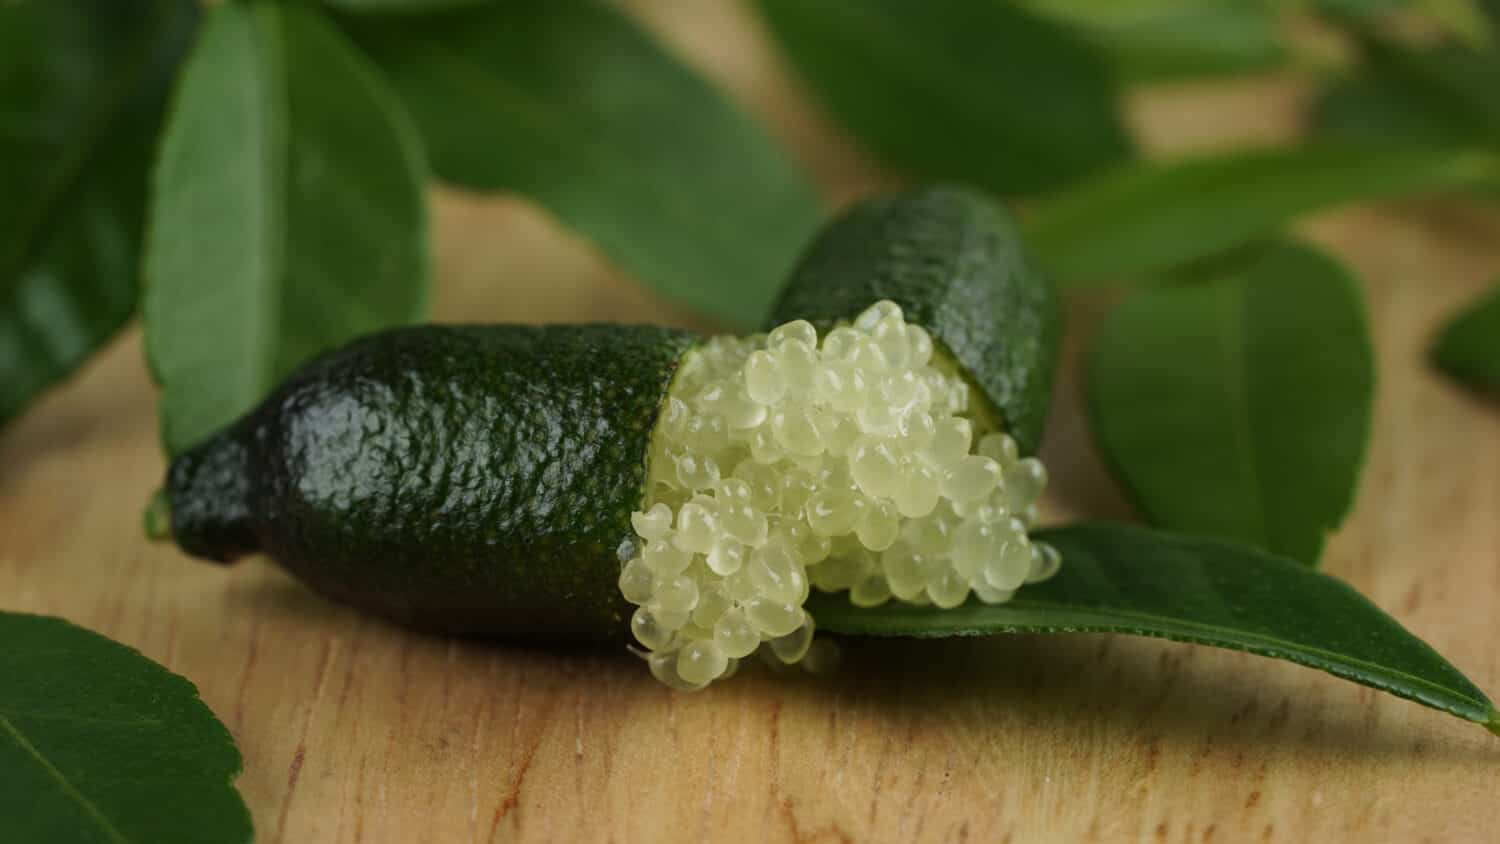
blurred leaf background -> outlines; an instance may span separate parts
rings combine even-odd
[[[799,127],[763,124],[756,106],[713,81],[718,44],[667,42],[650,0],[0,0],[0,426],[5,426],[141,315],[166,454],[173,457],[244,413],[297,365],[364,332],[428,319],[434,238],[430,188],[528,203],[662,303],[724,330],[757,330],[804,246],[853,191],[831,196],[808,173],[840,166],[787,142]],[[714,7],[748,19],[819,131],[831,125],[883,175],[871,189],[935,180],[967,183],[1003,198],[1019,215],[1033,259],[1099,324],[1074,333],[1088,420],[1101,453],[1144,520],[1168,529],[1227,537],[1315,567],[1326,537],[1353,507],[1378,387],[1362,284],[1337,258],[1298,238],[1294,225],[1309,214],[1357,202],[1440,198],[1496,213],[1500,195],[1500,0],[684,0],[675,9]],[[1133,118],[1157,90],[1274,79],[1296,88],[1294,119],[1267,114],[1262,139],[1194,145],[1192,154],[1164,154]],[[1442,326],[1428,359],[1471,389],[1500,393],[1500,285]],[[1101,577],[1198,568],[1156,544],[1112,538]],[[1216,618],[1258,583],[1256,552],[1215,550],[1213,574],[1237,585],[1204,603]],[[223,817],[196,822],[172,840],[246,840],[243,805],[216,781]],[[1281,559],[1270,595],[1310,596],[1320,577]],[[132,656],[142,700],[161,701],[182,682]],[[61,665],[48,650],[40,662],[97,699],[91,668]],[[115,823],[133,820],[126,780],[103,778]],[[1193,604],[1175,579],[1169,592],[1140,594],[1167,614]],[[1081,528],[1068,555],[1090,571],[1089,529]],[[1418,667],[1453,669],[1413,639]],[[219,747],[213,777],[239,765],[229,746]],[[1383,630],[1377,612],[1340,630]],[[1496,727],[1492,709],[1461,710],[1439,705]],[[923,622],[926,632],[974,618],[961,615]],[[486,283],[527,288],[535,279],[499,276]],[[1013,623],[1010,607],[987,617],[994,629]],[[0,613],[0,624],[53,624]],[[222,733],[199,713],[200,733]],[[883,616],[911,624],[895,604]],[[518,237],[494,248],[527,250]]]
[[[432,248],[426,189],[431,183],[530,201],[641,286],[729,331],[758,327],[800,251],[834,207],[770,126],[642,22],[643,4],[529,0],[49,0],[0,3],[0,424],[14,417],[141,312],[152,370],[161,386],[164,448],[175,455],[244,412],[296,365],[363,332],[427,318]],[[1061,288],[1107,288],[1117,305],[1089,360],[1090,420],[1102,451],[1145,517],[1161,526],[1228,534],[1315,562],[1324,535],[1348,509],[1360,466],[1375,387],[1360,288],[1337,263],[1288,231],[1301,216],[1353,202],[1439,196],[1492,208],[1500,193],[1500,5],[1488,0],[825,0],[718,0],[750,18],[820,119],[841,127],[885,172],[890,185],[934,179],[970,183],[1008,200],[1022,219],[1031,253]],[[1179,156],[1154,155],[1133,125],[1128,104],[1163,87],[1259,78],[1293,79],[1306,93],[1296,133]],[[1456,321],[1432,360],[1480,389],[1493,388],[1500,341],[1486,326],[1493,302]],[[1204,472],[1226,460],[1268,469],[1291,460],[1320,483],[1299,489],[1300,505],[1252,530],[1241,515],[1184,508],[1184,489],[1221,502],[1266,501],[1291,481],[1263,472]],[[1163,341],[1213,343],[1193,367]],[[1218,315],[1223,331],[1194,339],[1195,308]],[[1168,396],[1176,412],[1145,412],[1140,395]],[[1303,377],[1309,355],[1331,362],[1320,381]],[[1340,441],[1340,448],[1306,449],[1319,435]],[[1170,441],[1174,460],[1155,459]]]

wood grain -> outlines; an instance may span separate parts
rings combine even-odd
[[[138,335],[134,331],[0,436],[0,608],[57,614],[126,642],[195,681],[245,751],[242,787],[263,842],[594,840],[981,841],[1494,841],[1500,780],[1500,743],[1476,727],[1308,670],[1239,654],[1123,637],[1067,636],[849,645],[842,674],[826,681],[753,672],[696,696],[670,693],[624,653],[559,652],[447,640],[406,632],[314,596],[260,558],[223,570],[143,540],[139,513],[164,471]],[[1500,218],[1448,206],[1408,205],[1324,215],[1304,231],[1348,260],[1367,281],[1381,374],[1373,450],[1354,517],[1330,544],[1325,565],[1402,620],[1492,693],[1500,684],[1500,407],[1450,385],[1423,366],[1423,349],[1437,321],[1500,270]],[[586,245],[521,203],[438,193],[439,317],[463,320],[644,320],[693,323],[617,275]],[[891,180],[852,149],[797,90],[740,8],[725,3],[637,2],[649,23],[766,119],[836,199]],[[1156,150],[1221,145],[1237,137],[1274,138],[1294,130],[1299,88],[1280,79],[1143,94],[1132,104],[1139,131]],[[1129,516],[1090,448],[1071,377],[1060,386],[1046,455],[1056,469],[1049,518]],[[1073,302],[1073,351],[1103,304]]]

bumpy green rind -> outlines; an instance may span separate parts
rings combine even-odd
[[[376,612],[411,626],[446,632],[521,638],[624,639],[630,610],[616,586],[621,563],[635,552],[630,513],[642,503],[649,441],[668,385],[683,352],[699,340],[692,334],[653,326],[411,327],[370,336],[309,364],[237,424],[173,461],[167,483],[174,538],[188,553],[225,562],[259,550],[316,589],[337,600]]]
[[[822,330],[852,317],[877,300],[888,299],[900,304],[908,320],[923,326],[981,390],[1024,453],[1034,453],[1040,444],[1050,397],[1059,333],[1059,311],[1052,287],[1027,259],[1015,224],[1003,209],[979,192],[956,186],[937,186],[861,201],[829,225],[806,252],[774,311],[772,324],[806,318]]]

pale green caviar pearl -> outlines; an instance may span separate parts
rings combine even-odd
[[[711,639],[707,640],[698,639],[690,642],[680,650],[676,666],[678,675],[687,683],[700,686],[708,683],[717,678],[727,668],[728,658],[723,652]]]
[[[671,641],[674,631],[661,625],[654,614],[645,607],[640,607],[634,613],[631,621],[632,631],[637,641],[648,649],[659,649],[664,647]]]
[[[619,580],[619,587],[626,600],[636,604],[643,604],[652,597],[655,587],[655,576],[646,561],[640,557],[635,557],[623,566]]]
[[[737,608],[732,608],[724,613],[716,623],[714,629],[714,639],[724,653],[733,658],[741,658],[751,653],[761,645],[761,639],[759,631],[749,620],[744,610]]]
[[[807,653],[813,641],[814,635],[814,624],[810,617],[804,623],[791,633],[770,640],[768,644],[776,657],[785,664],[794,664],[800,661]]]
[[[745,379],[750,398],[763,405],[772,405],[780,401],[787,391],[786,379],[781,373],[777,359],[768,351],[761,350],[753,353],[747,361]]]

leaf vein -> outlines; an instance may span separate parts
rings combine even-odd
[[[51,763],[19,730],[4,713],[0,713],[0,731],[3,731],[53,779],[57,782],[64,792],[76,802],[99,826],[108,837],[119,844],[129,844],[129,839],[115,827],[99,808],[82,793],[61,770]]]
[[[1226,348],[1226,388],[1233,434],[1237,444],[1236,452],[1249,483],[1249,500],[1256,529],[1254,536],[1259,542],[1271,547],[1265,508],[1265,491],[1262,486],[1255,444],[1254,425],[1251,419],[1249,384],[1249,349],[1246,337],[1247,283],[1237,280],[1227,287],[1221,315]]]

